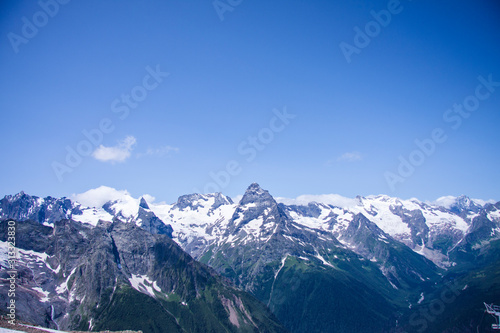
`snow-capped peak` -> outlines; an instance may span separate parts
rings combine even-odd
[[[73,196],[74,200],[32,197],[22,192],[14,196],[5,196],[0,207],[0,217],[19,219],[33,219],[48,225],[62,219],[71,219],[96,226],[100,220],[111,221],[116,218],[139,226],[154,233],[163,233],[169,235],[195,257],[209,245],[230,242],[266,241],[290,227],[310,229],[320,233],[329,233],[342,240],[357,216],[362,215],[389,236],[407,245],[416,252],[424,255],[433,261],[437,260],[432,251],[445,253],[468,233],[474,218],[484,210],[485,203],[465,196],[440,198],[434,203],[422,202],[414,198],[408,200],[382,195],[360,196],[349,198],[334,194],[320,195],[304,195],[294,199],[279,198],[275,200],[268,191],[253,183],[247,189],[237,205],[232,199],[220,193],[182,195],[175,204],[155,203],[153,197],[146,195],[135,199],[127,190],[118,190],[104,186]],[[498,225],[500,210],[491,205],[486,216]],[[435,248],[433,244],[438,243],[445,238],[449,241],[446,248]],[[25,215],[18,215],[19,210]],[[14,203],[16,197],[19,202]]]
[[[244,194],[241,200],[240,201],[240,205],[246,205],[251,203],[255,203],[259,202],[260,203],[268,201],[273,201],[274,203],[274,198],[271,196],[267,190],[263,190],[257,183],[252,183],[247,189]]]
[[[464,195],[458,197],[450,196],[444,196],[437,199],[433,204],[437,206],[445,208],[455,213],[459,214],[463,212],[472,212],[477,213],[481,209],[488,203],[494,203],[493,199],[487,201],[479,199],[472,199]]]

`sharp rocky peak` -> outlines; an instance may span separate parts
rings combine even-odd
[[[267,238],[276,231],[275,226],[285,224],[287,219],[286,214],[270,194],[267,190],[263,190],[256,182],[249,186],[233,214],[229,222],[225,235],[237,235],[241,238],[245,238],[248,234],[253,234],[253,237],[260,238],[262,237]],[[248,225],[251,221],[255,224]]]
[[[455,199],[455,202],[450,206],[450,210],[455,213],[460,214],[463,212],[471,211],[476,213],[480,211],[482,208],[481,206],[476,204],[472,199],[465,195],[461,195]]]
[[[20,191],[20,192],[12,196],[13,195],[6,195],[5,198],[7,201],[12,202],[18,201],[22,199],[27,200],[37,199],[38,197],[27,195],[24,191]]]
[[[144,197],[141,197],[140,203],[139,206],[140,207],[144,209],[150,209],[148,204],[146,200],[145,201]]]
[[[261,188],[259,184],[255,183],[252,183],[247,189],[240,202],[240,205],[244,205],[252,203],[262,203],[271,201],[274,202],[274,198],[270,195],[268,191]]]
[[[456,202],[455,204],[465,208],[469,208],[473,206],[475,206],[475,204],[469,197],[465,195],[462,195],[456,198]]]

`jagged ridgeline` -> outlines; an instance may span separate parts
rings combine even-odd
[[[19,225],[20,269],[24,286],[20,312],[46,326],[89,328],[96,330],[120,324],[131,329],[144,329],[130,324],[138,320],[151,331],[180,326],[187,332],[214,330],[241,331],[280,331],[282,325],[291,332],[443,332],[488,331],[492,318],[481,319],[484,311],[483,302],[500,304],[500,204],[462,197],[444,197],[433,203],[393,198],[385,195],[349,198],[333,195],[300,197],[296,199],[275,198],[256,183],[250,185],[238,203],[220,193],[183,195],[173,204],[156,203],[108,188],[95,189],[85,194],[116,193],[94,207],[64,198],[40,198],[21,193],[0,199],[0,219],[32,220]],[[191,257],[211,268],[194,261]]]
[[[249,294],[236,289],[217,275],[214,270],[194,260],[166,235],[153,234],[131,223],[115,222],[99,222],[95,227],[69,220],[59,220],[49,227],[34,221],[20,221],[16,223],[17,245],[20,258],[17,268],[19,285],[16,294],[17,317],[34,324],[67,330],[141,330],[145,332],[253,332],[258,331],[285,332],[273,314],[260,302]],[[0,234],[3,242],[7,233],[7,220],[0,223]],[[5,286],[1,286],[0,302],[5,305],[8,301]]]

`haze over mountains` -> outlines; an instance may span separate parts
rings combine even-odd
[[[21,193],[5,196],[0,202],[0,219],[18,221],[24,280],[23,305],[18,312],[39,324],[53,327],[90,329],[120,328],[119,320],[127,310],[126,304],[145,302],[153,308],[164,308],[163,315],[145,330],[154,332],[166,321],[172,328],[194,331],[198,325],[211,325],[215,331],[249,330],[307,332],[400,332],[443,331],[447,329],[474,330],[479,323],[486,330],[490,323],[481,321],[483,302],[495,302],[500,295],[498,262],[500,243],[500,204],[466,197],[444,197],[431,204],[414,199],[404,200],[383,195],[348,199],[337,195],[303,196],[296,199],[276,198],[253,182],[238,202],[220,193],[183,195],[173,204],[155,203],[151,197],[133,198],[127,193],[104,187],[74,196],[73,200],[65,198],[40,198]],[[441,295],[453,292],[453,302],[443,302]],[[97,287],[89,282],[98,276],[100,281]],[[196,319],[198,311],[203,314],[202,319]],[[436,311],[436,303],[444,306]]]

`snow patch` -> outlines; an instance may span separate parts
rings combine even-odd
[[[142,293],[147,294],[153,297],[156,297],[154,290],[161,292],[161,288],[158,286],[156,281],[152,281],[146,276],[148,275],[138,275],[132,274],[132,277],[128,279],[133,288]]]
[[[420,299],[418,300],[417,304],[421,304],[424,300],[425,298],[424,295],[423,291],[420,295]]]
[[[316,252],[316,253],[315,257],[319,259],[323,264],[330,267],[335,268],[335,266],[334,266],[324,259],[319,253],[320,252]]]
[[[44,296],[40,298],[40,302],[42,302],[44,303],[49,301],[49,296],[48,298],[49,293],[48,291],[44,291],[41,287],[33,287],[32,289],[37,292],[42,294]]]
[[[75,272],[77,268],[76,266],[70,273],[67,277],[65,281],[59,285],[56,289],[56,291],[58,294],[62,294],[69,290],[68,283],[71,277]],[[70,297],[71,299],[71,294]]]
[[[96,208],[80,208],[83,214],[73,214],[72,219],[79,222],[88,224],[96,226],[99,220],[109,221],[113,221],[113,216],[101,208]]]

